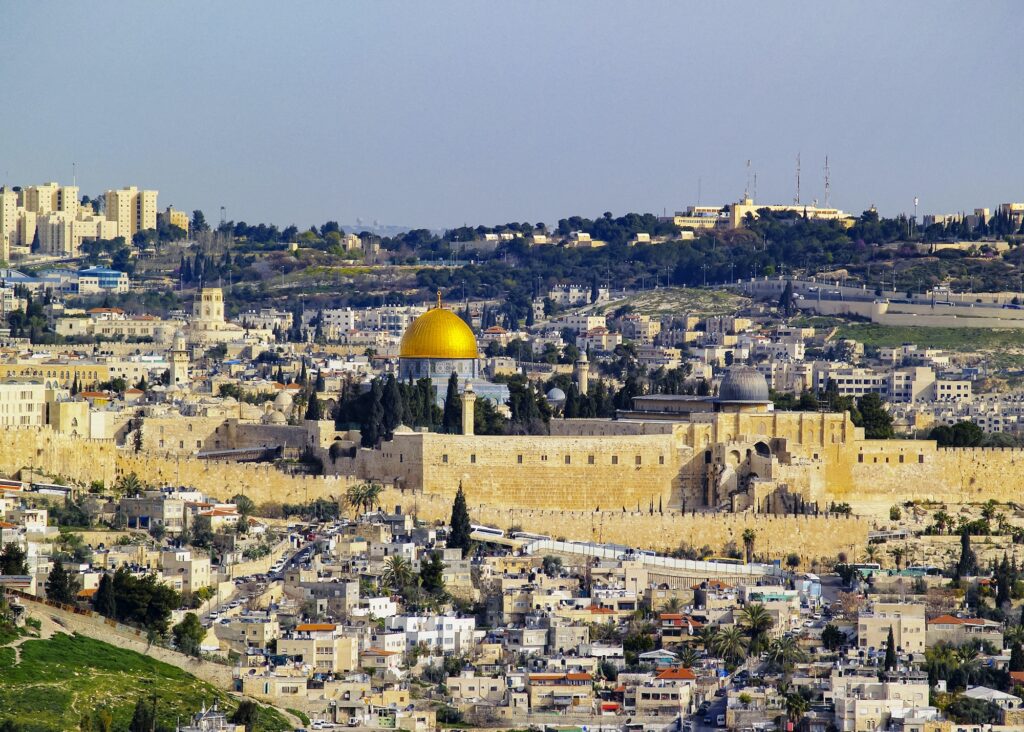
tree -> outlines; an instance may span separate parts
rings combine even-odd
[[[821,638],[823,646],[829,650],[837,650],[845,644],[847,640],[846,636],[835,624],[827,623],[822,632]]]
[[[957,579],[975,575],[978,570],[977,558],[971,547],[970,536],[966,526],[961,533],[961,553],[955,569]]]
[[[753,561],[753,554],[756,537],[756,531],[751,528],[747,528],[742,532],[742,537],[745,553],[745,559],[748,564]]]
[[[310,394],[304,418],[309,421],[317,421],[322,419],[322,410],[320,402],[315,391],[312,391]]]
[[[1009,671],[1014,672],[1024,671],[1024,648],[1018,641],[1012,645],[1009,663]]]
[[[0,574],[5,575],[28,575],[28,566],[26,561],[27,551],[20,549],[15,543],[6,543],[0,553]]]
[[[205,231],[209,230],[209,226],[206,221],[205,216],[202,210],[197,209],[192,212],[191,229],[193,233]]]
[[[542,561],[542,570],[544,574],[550,577],[558,576],[561,572],[563,567],[563,562],[561,557],[550,555],[546,555]]]
[[[793,636],[788,635],[772,640],[767,647],[767,660],[772,667],[781,670],[790,670],[795,663],[807,661],[807,654],[799,645],[797,639]]]
[[[859,398],[857,403],[861,425],[865,431],[865,438],[870,439],[889,439],[894,436],[893,423],[893,418],[885,408],[885,404],[878,393],[869,393]]]
[[[231,501],[235,506],[240,515],[245,516],[249,516],[253,514],[256,509],[256,504],[252,499],[243,494],[235,494],[231,499]]]
[[[370,405],[360,429],[362,447],[375,448],[385,436],[384,420],[385,418],[382,397],[383,390],[379,379],[373,379],[369,395]]]
[[[886,648],[883,666],[884,670],[889,671],[893,671],[897,668],[898,662],[895,645],[894,635],[892,626],[890,624],[886,644]]]
[[[208,548],[212,545],[214,535],[210,516],[200,516],[195,517],[189,532],[189,542],[192,546],[203,549]]]
[[[441,557],[440,553],[435,551],[422,558],[420,566],[420,580],[423,591],[431,595],[438,596],[444,595],[445,585],[443,578],[443,573],[445,566]]]
[[[748,643],[742,628],[734,625],[719,630],[713,637],[713,649],[715,653],[729,664],[733,665],[737,664],[746,656]]]
[[[385,561],[381,579],[382,584],[395,592],[403,593],[405,589],[413,580],[413,575],[412,568],[408,560],[403,557],[395,555],[389,558]]]
[[[55,561],[46,581],[46,595],[49,600],[62,604],[74,604],[77,591],[76,582],[66,571],[62,561],[58,557]]]
[[[395,376],[392,374],[387,377],[384,387],[382,397],[384,437],[387,441],[392,439],[395,430],[403,421],[404,404],[398,382]]]
[[[139,698],[136,703],[131,721],[128,728],[129,732],[152,732],[156,727],[155,704],[155,697],[152,704],[148,704],[144,698]]]
[[[772,626],[774,622],[764,605],[759,603],[752,603],[745,606],[739,613],[739,624],[750,637],[750,653],[757,654],[764,650],[767,640],[766,636],[767,632]]]
[[[244,725],[246,732],[253,732],[259,720],[260,712],[260,707],[256,702],[247,699],[241,701],[238,707],[229,720],[236,725]]]
[[[113,593],[113,582],[109,574],[104,573],[100,580],[97,590],[92,599],[93,608],[96,612],[105,617],[112,618],[116,616],[116,600]]]
[[[794,310],[794,292],[791,280],[787,280],[779,301],[778,305],[780,312],[783,316],[788,317],[792,315]]]
[[[458,390],[458,376],[453,372],[448,381],[446,395],[443,408],[442,431],[448,434],[459,434],[461,431],[461,403]]]
[[[198,658],[201,654],[201,642],[206,632],[195,613],[190,612],[185,614],[184,618],[171,629],[176,649],[187,655]]]
[[[462,549],[464,555],[471,542],[470,536],[472,529],[464,493],[460,483],[453,505],[450,522],[450,533],[447,543],[448,547]]]

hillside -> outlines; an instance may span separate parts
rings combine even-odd
[[[675,287],[662,288],[644,291],[599,307],[594,309],[599,313],[609,314],[624,306],[631,306],[636,313],[659,317],[689,314],[701,316],[720,315],[730,315],[749,304],[750,299],[725,290]]]
[[[83,715],[105,708],[113,717],[113,729],[126,729],[138,698],[156,699],[157,716],[161,724],[173,729],[176,720],[188,718],[203,703],[219,702],[222,709],[234,709],[238,704],[224,693],[177,668],[131,651],[124,650],[83,636],[58,633],[49,638],[24,640],[18,647],[0,647],[0,722],[14,722],[15,729],[30,732],[78,729]],[[263,708],[258,729],[270,732],[292,729],[286,720],[275,710]]]

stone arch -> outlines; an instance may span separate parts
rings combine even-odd
[[[755,443],[754,448],[755,451],[758,456],[767,458],[771,456],[771,451],[769,445],[764,441],[762,440]]]
[[[741,461],[741,455],[739,451],[734,449],[727,453],[726,460],[727,464],[733,467],[735,467],[739,465]]]

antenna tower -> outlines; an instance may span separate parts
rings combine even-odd
[[[750,198],[749,196],[751,185],[751,170],[750,159],[747,159],[746,164],[746,184],[744,192],[744,199]]]
[[[223,225],[226,223],[226,207],[222,206],[220,208],[220,224]]]
[[[824,205],[827,209],[830,205],[830,196],[831,192],[830,179],[830,173],[828,157],[826,154],[824,168]]]
[[[794,203],[798,205],[800,204],[800,178],[801,172],[800,153],[798,153],[796,160],[796,194],[794,199]]]

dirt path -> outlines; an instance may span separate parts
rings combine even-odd
[[[32,635],[28,635],[21,638],[7,647],[14,648],[15,654],[14,666],[20,664],[20,646],[26,641],[39,639],[44,640],[51,638],[55,632],[61,632],[62,629],[52,620],[44,615],[38,614],[33,616],[40,621],[40,631],[38,636]]]

